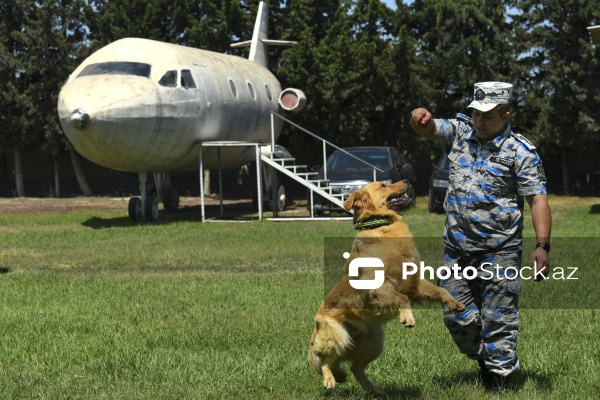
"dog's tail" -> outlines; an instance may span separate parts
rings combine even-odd
[[[346,353],[348,349],[353,345],[351,337],[345,326],[334,319],[324,315],[317,314],[315,318],[315,327],[312,336],[309,349],[308,358],[309,364],[317,373],[321,374],[324,363],[329,362],[332,358],[337,359]]]

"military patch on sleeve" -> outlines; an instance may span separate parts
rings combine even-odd
[[[542,179],[546,180],[546,178],[543,166],[541,162],[537,164],[537,170],[538,174]]]
[[[493,156],[489,158],[491,162],[498,163],[508,167],[511,168],[515,166],[515,161],[506,157]]]
[[[517,133],[512,132],[513,137],[523,144],[531,151],[535,151],[536,149],[535,145],[522,135]]]

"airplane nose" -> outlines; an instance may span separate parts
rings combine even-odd
[[[84,109],[78,108],[72,112],[70,119],[70,123],[77,129],[83,129],[87,127],[91,121],[90,115],[88,111]]]

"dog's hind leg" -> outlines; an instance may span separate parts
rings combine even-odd
[[[347,381],[347,374],[345,370],[341,366],[337,366],[337,367],[331,369],[331,371],[337,383],[343,383]]]
[[[352,351],[350,358],[352,362],[351,371],[361,386],[366,391],[375,392],[379,389],[369,380],[365,373],[365,368],[383,352],[384,334],[382,326],[374,326],[370,328],[369,333],[360,336],[355,342],[355,346]]]
[[[426,300],[436,300],[440,301],[446,305],[452,310],[457,311],[462,311],[466,308],[462,303],[458,302],[446,289],[439,287],[425,280],[419,280],[417,287],[416,293],[416,297]]]

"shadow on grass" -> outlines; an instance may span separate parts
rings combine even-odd
[[[327,399],[352,399],[356,398],[365,399],[371,399],[375,400],[382,399],[424,399],[421,389],[417,387],[400,387],[393,385],[384,385],[378,386],[379,392],[367,393],[359,388],[353,388],[336,386],[335,390],[324,391],[322,398]]]
[[[552,386],[552,382],[549,376],[545,374],[541,374],[520,369],[516,371],[511,375],[509,383],[505,390],[509,392],[520,392],[528,381],[532,382],[538,390],[545,392],[550,392],[553,390]],[[457,385],[471,386],[475,386],[479,385],[483,388],[477,372],[463,372],[450,376],[437,376],[433,377],[433,383],[444,388],[450,388]]]
[[[168,212],[161,209],[159,215],[159,220],[154,222],[146,221],[138,222],[130,220],[127,213],[127,210],[123,210],[123,216],[111,218],[93,217],[83,222],[82,225],[93,229],[99,229],[120,227],[123,228],[146,224],[163,225],[181,222],[200,222],[202,217],[201,205],[185,206],[175,211]],[[234,204],[224,204],[222,210],[220,204],[212,205],[205,205],[205,218],[217,220],[246,220],[251,221],[259,218],[251,215],[257,211],[253,210],[251,201],[246,202],[238,202]]]
[[[592,214],[600,214],[600,204],[595,204],[591,206],[590,209],[589,213]]]

